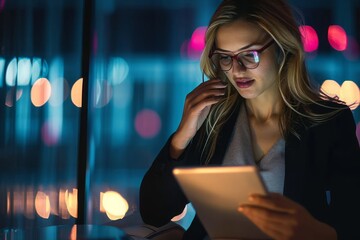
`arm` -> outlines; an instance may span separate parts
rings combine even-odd
[[[172,171],[176,166],[181,166],[194,165],[197,159],[196,154],[196,148],[191,145],[189,141],[196,142],[198,138],[195,136],[202,125],[208,114],[211,106],[219,101],[225,93],[226,85],[222,84],[220,80],[213,79],[201,84],[190,93],[186,97],[184,109],[181,121],[177,130],[167,142],[158,155],[150,168],[143,178],[140,189],[140,212],[144,222],[148,223],[155,226],[160,226],[166,224],[173,217],[181,213],[188,202],[182,191],[173,176]]]
[[[240,210],[265,232],[275,239],[347,239],[360,239],[358,228],[360,227],[360,222],[356,220],[360,213],[360,191],[360,174],[358,173],[360,168],[360,152],[358,143],[355,134],[355,124],[350,110],[346,109],[341,111],[336,117],[328,121],[317,134],[323,134],[328,137],[325,142],[326,150],[322,146],[324,158],[329,166],[321,165],[327,169],[327,189],[330,190],[331,196],[330,205],[327,207],[325,219],[328,219],[326,223],[320,221],[311,216],[307,210],[297,203],[283,196],[272,194],[268,196],[253,196],[253,200],[250,205],[241,206]],[[320,141],[325,141],[321,137]]]
[[[355,133],[356,129],[353,117],[350,110],[346,108],[336,119],[336,134],[331,152],[330,167],[330,183],[331,201],[330,203],[331,223],[336,229],[340,240],[343,239],[360,239],[360,230],[359,232],[360,223],[359,219],[360,213],[360,149]]]

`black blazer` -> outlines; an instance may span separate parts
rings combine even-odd
[[[335,228],[339,239],[360,239],[360,148],[355,134],[356,128],[351,111],[347,108],[343,110],[334,117],[322,124],[312,125],[300,117],[294,126],[301,139],[291,134],[285,137],[285,172],[284,195],[302,205],[317,219],[327,223]],[[188,201],[176,181],[172,174],[172,169],[177,166],[197,166],[203,164],[199,161],[202,149],[198,146],[199,134],[197,134],[179,159],[171,159],[169,152],[170,137],[143,178],[140,189],[140,212],[144,222],[156,226],[164,225],[173,217],[181,213]],[[238,108],[231,116],[229,120],[220,132],[215,153],[210,162],[211,165],[221,165],[226,150],[235,124],[238,113]],[[203,239],[206,233],[196,215],[191,225],[184,235],[184,239]],[[321,113],[329,110],[323,107],[314,106],[314,111]],[[330,202],[327,201],[326,194],[330,195]]]

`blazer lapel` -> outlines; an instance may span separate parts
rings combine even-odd
[[[286,139],[285,148],[285,176],[284,191],[284,195],[298,202],[302,202],[304,197],[304,188],[306,180],[306,164],[308,157],[308,149],[305,144],[308,143],[308,135],[305,126],[299,126],[296,130],[300,137],[300,139],[290,133]]]

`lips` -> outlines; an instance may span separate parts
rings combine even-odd
[[[240,88],[247,88],[251,86],[255,81],[254,79],[248,78],[237,78],[236,80],[235,78],[236,85]]]

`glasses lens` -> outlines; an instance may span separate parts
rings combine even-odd
[[[213,63],[216,67],[220,67],[223,71],[227,71],[231,68],[232,64],[232,60],[231,56],[224,54],[218,53],[214,53],[211,58],[211,59]]]
[[[256,68],[258,65],[260,61],[259,55],[257,51],[248,51],[250,52],[245,52],[238,54],[237,59],[237,61],[241,64],[242,64],[247,68]]]

